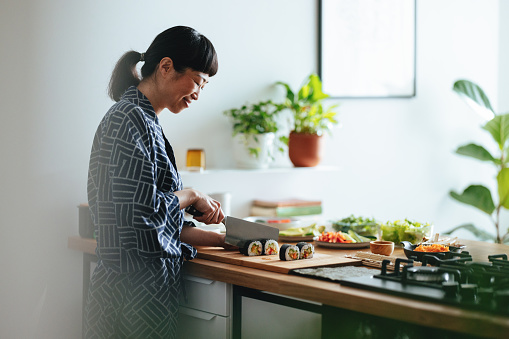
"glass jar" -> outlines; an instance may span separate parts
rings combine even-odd
[[[188,149],[187,154],[186,162],[186,166],[188,171],[201,171],[205,170],[205,153],[203,149]]]

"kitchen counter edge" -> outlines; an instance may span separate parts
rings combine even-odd
[[[197,258],[185,263],[184,272],[195,276],[291,297],[303,299],[353,311],[425,326],[485,337],[501,338],[505,337],[509,331],[509,317],[500,316],[429,302],[420,301],[344,286],[337,283],[272,272],[246,267]],[[71,235],[68,239],[68,248],[90,254],[95,254],[96,240]],[[469,241],[470,248],[475,245],[475,241]],[[505,246],[493,244],[493,246]]]

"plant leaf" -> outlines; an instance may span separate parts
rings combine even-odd
[[[472,224],[463,224],[458,226],[457,226],[452,229],[448,231],[444,232],[444,234],[449,235],[456,231],[461,230],[459,229],[464,229],[470,232],[477,238],[480,240],[484,241],[488,240],[493,241],[495,241],[495,237],[491,234],[483,230],[478,228]]]
[[[509,209],[509,168],[503,168],[499,173],[497,176],[498,186],[499,201],[499,205],[505,207],[503,208]]]
[[[461,96],[465,96],[469,98],[482,107],[489,110],[494,113],[492,107],[488,98],[484,92],[479,86],[472,82],[467,80],[457,80],[453,86],[453,90]]]
[[[504,114],[506,115],[501,115],[497,116],[488,122],[483,128],[491,133],[491,134],[498,144],[501,150],[503,149],[505,144],[508,139],[509,135],[509,114]]]
[[[462,155],[471,157],[483,161],[490,161],[495,163],[496,164],[500,164],[500,161],[492,156],[484,147],[475,144],[471,144],[473,143],[462,146],[460,146],[456,151],[456,153]]]
[[[316,74],[311,74],[309,78],[309,83],[312,90],[312,100],[315,102],[329,97],[329,95],[322,92],[322,84],[320,79],[318,75]]]
[[[294,101],[295,96],[293,91],[291,89],[289,85],[283,82],[279,82],[275,83],[281,85],[285,87],[287,92],[286,98],[293,104],[295,100]]]
[[[304,100],[308,101],[310,98],[311,90],[309,82],[301,87],[298,93],[298,99],[300,100]]]
[[[495,209],[495,205],[494,205],[490,190],[482,185],[472,185],[467,187],[461,195],[453,191],[450,191],[450,196],[460,202],[473,206],[490,215],[492,214]]]

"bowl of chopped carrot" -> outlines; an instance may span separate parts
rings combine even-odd
[[[404,252],[407,258],[411,259],[415,259],[419,261],[422,261],[424,255],[434,255],[441,259],[448,259],[453,257],[455,253],[460,253],[466,246],[457,247],[453,246],[449,246],[441,244],[425,244],[423,243],[414,245],[407,241],[400,242],[403,246]]]

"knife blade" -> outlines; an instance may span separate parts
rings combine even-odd
[[[230,216],[227,216],[224,221],[226,228],[226,232],[225,243],[239,247],[243,245],[245,241],[264,239],[272,239],[277,240],[279,236],[279,229],[277,228],[254,222],[248,221]]]
[[[272,239],[277,240],[279,236],[279,229],[277,228],[254,222],[248,221],[230,216],[226,216],[222,222],[226,228],[226,232],[225,243],[239,247],[242,246],[245,241],[264,239]],[[197,210],[193,205],[185,208],[186,212],[194,216],[200,216],[204,214]]]

